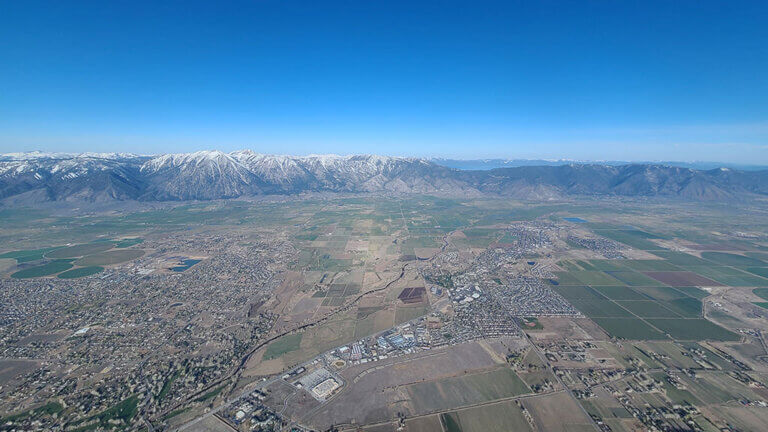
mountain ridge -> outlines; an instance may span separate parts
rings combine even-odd
[[[456,159],[435,157],[428,159],[439,165],[462,170],[489,170],[498,168],[532,166],[557,166],[575,164],[592,164],[612,166],[631,165],[656,165],[689,168],[700,170],[707,170],[719,168],[729,168],[744,171],[759,171],[768,169],[768,165],[740,163],[730,163],[707,161],[688,161],[650,160],[635,161],[609,160],[588,160],[559,158],[561,159],[511,159],[495,158],[473,159]]]
[[[188,153],[172,153],[154,156],[119,153],[12,153],[0,155],[0,201],[13,197],[16,202],[47,200],[52,201],[174,201],[222,199],[263,195],[291,195],[312,192],[371,193],[438,193],[477,196],[491,194],[523,199],[549,200],[575,195],[665,197],[702,201],[735,200],[768,195],[768,170],[746,171],[724,168],[705,170],[656,164],[632,164],[620,165],[584,163],[506,167],[487,170],[461,170],[440,165],[429,159],[371,155],[316,155],[302,156],[270,155],[244,150],[227,153],[216,150]]]

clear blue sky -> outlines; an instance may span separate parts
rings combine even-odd
[[[524,1],[482,2],[352,1],[142,2],[138,1],[44,2],[25,0],[0,3],[0,152],[33,150],[56,151],[125,151],[148,153],[247,148],[268,153],[372,153],[421,156],[657,160],[708,160],[768,164],[768,1]]]

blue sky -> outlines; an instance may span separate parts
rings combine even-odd
[[[768,1],[529,1],[479,2],[349,1],[145,2],[36,2],[27,0],[0,5],[0,151],[124,151],[148,153],[247,148],[268,153],[374,153],[412,156],[605,159],[620,160],[703,160],[768,164]]]

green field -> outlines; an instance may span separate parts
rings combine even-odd
[[[745,270],[756,275],[763,277],[768,279],[768,267],[747,267],[749,268],[745,268]]]
[[[114,327],[115,318],[138,313],[135,298],[160,295],[169,304],[147,304],[165,318],[162,322],[142,320],[139,324],[173,335],[188,322],[209,324],[225,333],[206,344],[198,339],[170,338],[161,362],[149,363],[153,385],[115,391],[156,402],[145,411],[160,427],[173,428],[202,411],[256,376],[310,361],[333,349],[390,329],[398,323],[438,310],[449,315],[422,324],[454,341],[463,340],[474,308],[506,318],[511,312],[495,300],[507,301],[518,293],[512,276],[542,275],[561,268],[549,286],[583,314],[555,318],[557,302],[541,304],[539,318],[512,314],[527,336],[566,352],[558,364],[549,365],[519,340],[503,338],[446,347],[385,362],[389,369],[366,365],[340,372],[367,395],[392,406],[342,406],[357,402],[343,392],[310,419],[329,423],[331,415],[346,410],[358,429],[379,432],[394,429],[398,409],[409,429],[452,432],[531,430],[524,414],[530,414],[540,430],[586,431],[580,407],[567,421],[568,388],[562,388],[551,368],[579,389],[592,368],[641,369],[659,379],[660,391],[644,387],[642,377],[616,375],[607,389],[597,384],[594,396],[577,402],[617,430],[641,427],[612,392],[624,393],[640,410],[667,407],[667,397],[674,402],[703,401],[707,386],[722,387],[729,401],[735,400],[731,386],[744,389],[738,399],[763,400],[765,391],[739,383],[743,376],[727,376],[741,367],[728,354],[755,365],[763,353],[761,344],[746,335],[743,343],[711,344],[702,341],[736,341],[741,336],[703,318],[702,301],[710,293],[693,285],[711,286],[690,272],[739,288],[711,287],[730,309],[728,321],[723,308],[708,308],[707,317],[732,329],[749,327],[768,304],[768,253],[690,252],[691,244],[702,250],[768,250],[765,210],[740,204],[654,202],[649,199],[600,200],[585,197],[554,205],[478,197],[455,200],[430,197],[336,198],[315,198],[196,203],[170,203],[159,210],[68,213],[0,232],[4,252],[3,277],[87,278],[68,282],[56,279],[8,283],[15,296],[28,295],[38,303],[39,287],[63,291],[44,298],[50,306],[37,311],[46,327],[18,334],[19,346],[32,344],[42,360],[87,343],[110,357],[119,354],[100,345],[114,343],[95,332],[67,339],[72,330],[87,325]],[[146,409],[137,399],[99,401],[97,395],[83,406],[62,393],[58,416],[40,429],[61,427],[124,430],[142,427],[137,409]],[[146,277],[107,266],[141,261],[154,268],[194,251],[211,256],[188,274],[154,273]],[[270,340],[250,362],[241,382],[224,383],[214,365],[233,365],[260,340]],[[594,233],[631,245],[616,255],[587,243],[579,251],[564,249],[562,239],[594,238]],[[422,286],[423,281],[445,287],[441,296],[429,294],[417,306],[397,299],[404,287]],[[449,310],[458,288],[477,283],[486,293],[477,302]],[[103,369],[116,359],[107,358],[80,368],[109,384],[119,371]],[[326,320],[272,341],[269,329],[318,320]],[[303,396],[289,399],[284,411],[292,416],[317,404]],[[557,207],[595,222],[562,225]],[[417,260],[415,250],[444,247],[445,253],[431,260]],[[702,406],[702,413],[716,417],[719,409],[743,410],[745,405],[735,401],[728,406]],[[671,419],[662,408],[655,413],[668,423],[684,427],[689,417]],[[261,311],[280,302],[278,324]],[[570,353],[583,348],[590,358],[579,367]],[[261,270],[275,271],[276,278],[261,290]],[[526,245],[540,227],[551,241]],[[162,418],[189,408],[193,411],[165,425]],[[768,375],[758,371],[739,371],[766,384]],[[118,276],[107,290],[98,283],[105,274]],[[553,394],[536,394],[546,381],[556,384]],[[687,386],[680,390],[665,380],[667,372]],[[360,371],[373,367],[366,381],[352,380]],[[270,386],[279,406],[287,393]],[[517,372],[504,363],[506,356],[525,370]],[[192,367],[196,355],[217,356]],[[185,299],[190,282],[197,287],[195,298]],[[683,344],[701,347],[706,353],[685,351]],[[697,363],[701,354],[716,367]],[[249,312],[247,333],[239,324]],[[43,395],[25,409],[47,402]],[[3,413],[21,410],[7,403]],[[606,342],[604,333],[623,340]],[[734,234],[742,232],[760,234],[750,238]],[[77,351],[77,363],[90,362]],[[491,246],[487,252],[466,249]],[[78,245],[41,249],[46,245]],[[592,259],[606,255],[617,259]]]
[[[574,262],[569,260],[564,260],[559,262],[558,261],[558,266],[562,268],[568,272],[578,271],[582,270],[582,267],[581,267]]]
[[[115,243],[115,247],[118,248],[125,248],[133,246],[142,243],[144,240],[141,238],[129,238],[131,239],[126,239],[118,241]]]
[[[660,286],[664,284],[641,273],[630,271],[609,271],[608,274],[613,277],[619,280],[625,284],[629,286]]]
[[[599,271],[578,271],[568,273],[583,284],[593,286],[602,285],[613,286],[622,284],[622,281],[619,280],[606,273]]]
[[[98,266],[91,266],[89,267],[84,267],[72,269],[61,273],[56,276],[62,279],[67,279],[78,278],[88,276],[102,272],[105,268]]]
[[[589,262],[588,262],[581,260],[577,260],[576,263],[582,270],[593,271],[598,271],[603,270],[596,267]]]
[[[55,402],[49,402],[39,407],[8,415],[5,417],[0,416],[0,423],[14,422],[30,418],[55,414],[60,413],[64,408],[60,403],[53,401]]]
[[[711,266],[710,262],[697,257],[688,253],[672,251],[654,251],[653,254],[665,259],[665,260],[671,264],[684,267],[691,266]]]
[[[746,272],[732,267],[720,266],[713,266],[700,266],[690,267],[690,270],[700,275],[729,286],[741,287],[758,286],[764,286],[768,285],[768,280],[751,273]]]
[[[658,237],[648,233],[638,230],[595,230],[595,233],[619,242],[640,250],[659,250],[666,249],[649,240],[649,239]]]
[[[113,250],[86,256],[76,261],[75,264],[82,266],[99,266],[116,264],[132,260],[143,256],[145,252],[140,249],[125,249],[121,250]]]
[[[628,269],[624,265],[627,260],[590,260],[589,262],[596,270],[605,271],[623,271]]]
[[[587,299],[579,299],[577,300],[569,300],[573,305],[583,313],[591,318],[596,317],[623,317],[627,318],[632,317],[632,314],[622,307],[609,300]]]
[[[216,397],[225,387],[226,386],[222,385],[209,391],[200,397],[194,400],[197,402],[205,402],[210,400]]]
[[[709,292],[706,291],[697,287],[676,287],[675,289],[682,292],[687,295],[698,299],[702,299],[710,295]]]
[[[662,318],[679,317],[679,315],[664,307],[655,301],[645,300],[641,300],[637,301],[621,301],[617,302],[624,308],[628,310],[637,316],[642,318],[653,317]]]
[[[675,312],[684,317],[691,318],[700,317],[702,313],[702,304],[699,298],[686,297],[685,298],[673,299],[663,303],[663,306]]]
[[[96,422],[78,429],[69,429],[74,431],[81,430],[112,430],[117,428],[122,429],[131,424],[131,421],[138,411],[138,406],[139,398],[137,394],[127,398],[110,408],[92,416],[77,421],[72,425],[77,425],[81,423],[96,420]]]
[[[113,248],[114,243],[110,242],[97,242],[93,243],[83,244],[57,249],[45,254],[46,258],[75,258],[105,251]]]
[[[604,296],[612,300],[647,300],[647,297],[639,293],[628,287],[624,286],[599,286],[593,288]]]
[[[11,275],[11,277],[21,279],[48,276],[67,270],[73,267],[69,260],[57,260],[46,264],[24,269],[16,272]]]
[[[721,265],[732,266],[765,266],[767,263],[755,258],[729,253],[719,252],[702,252],[701,257]]]
[[[671,336],[672,338],[682,340],[697,340],[737,341],[741,338],[736,334],[731,332],[705,319],[647,319],[648,322]]]
[[[558,277],[557,281],[559,285],[582,285],[585,283],[573,276],[573,272],[554,272],[557,277]],[[612,284],[615,285],[616,283]]]
[[[554,290],[566,299],[570,301],[583,299],[600,300],[604,300],[605,298],[593,288],[586,286],[563,286],[561,285],[553,287]]]
[[[24,250],[7,252],[0,255],[0,258],[10,258],[15,259],[17,263],[23,263],[32,261],[36,261],[42,259],[45,254],[58,248],[42,248],[44,249]]]
[[[426,306],[420,305],[415,306],[398,306],[395,313],[395,324],[397,324],[412,320],[426,314],[427,310]]]
[[[158,401],[162,401],[167,395],[174,381],[180,377],[181,373],[181,369],[176,369],[173,374],[166,379],[161,389],[156,398]]]
[[[285,353],[298,350],[304,333],[295,333],[293,334],[286,335],[276,340],[269,345],[263,356],[264,361],[279,357],[285,354]]]
[[[674,288],[664,286],[666,287],[634,287],[633,289],[638,292],[645,295],[650,298],[661,302],[665,302],[672,299],[683,298],[687,297],[684,293]]]
[[[665,260],[625,260],[622,264],[628,268],[637,271],[677,271],[681,269]],[[660,253],[656,253],[657,255]]]
[[[593,318],[593,320],[611,336],[624,339],[637,340],[657,340],[666,339],[666,336],[653,328],[640,319],[636,318]]]

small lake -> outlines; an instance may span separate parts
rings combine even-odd
[[[185,259],[180,261],[180,265],[168,268],[172,271],[177,272],[182,272],[190,268],[194,265],[200,262],[202,260],[192,259]]]
[[[587,223],[588,221],[584,219],[577,217],[565,217],[564,220],[575,223]]]

